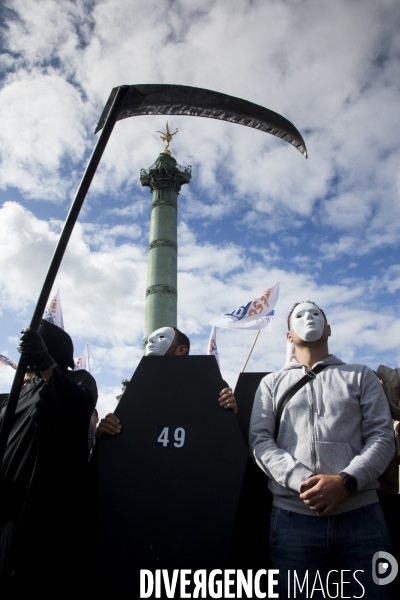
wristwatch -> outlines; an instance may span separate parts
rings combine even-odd
[[[354,493],[358,491],[357,479],[345,472],[342,472],[338,474],[342,477],[345,486],[349,491],[350,493]]]

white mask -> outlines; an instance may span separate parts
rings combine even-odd
[[[298,305],[294,310],[291,316],[291,321],[292,327],[296,334],[304,341],[311,342],[319,340],[324,332],[325,320],[320,310],[313,304],[305,302]]]
[[[155,331],[149,335],[148,340],[146,347],[146,356],[163,356],[167,352],[171,345],[175,337],[175,330],[170,327],[164,327]]]

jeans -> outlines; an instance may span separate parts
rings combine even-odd
[[[270,523],[270,540],[272,561],[274,568],[279,569],[279,599],[300,598],[363,598],[367,600],[390,600],[392,584],[378,585],[372,581],[372,559],[374,554],[379,551],[391,552],[392,547],[381,507],[379,502],[334,516],[310,516],[272,507]]]

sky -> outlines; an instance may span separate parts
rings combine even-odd
[[[246,371],[274,371],[285,364],[287,314],[294,302],[310,299],[324,309],[332,328],[329,350],[347,362],[396,367],[400,365],[400,202],[400,8],[398,0],[72,0],[2,0],[0,78],[0,353],[18,362],[17,346],[21,328],[29,325],[58,237],[98,136],[93,133],[112,88],[123,84],[164,83],[201,87],[239,97],[275,111],[291,121],[304,137],[309,156],[307,160],[292,146],[271,135],[236,124],[185,116],[169,118],[170,130],[180,129],[169,146],[179,165],[192,165],[192,180],[179,193],[178,232],[178,327],[190,337],[193,354],[205,354],[210,332],[209,321],[253,299],[279,279],[281,288],[272,332],[261,332]],[[76,358],[89,343],[91,371],[98,384],[100,417],[114,410],[122,379],[131,377],[141,357],[151,204],[149,188],[140,187],[140,169],[150,167],[164,147],[157,130],[165,131],[165,116],[141,116],[117,122],[90,189],[51,293],[60,292],[65,328],[73,339]],[[254,339],[254,332],[217,329],[217,339],[222,376],[234,387]],[[10,390],[14,372],[10,366],[0,373],[0,393]]]

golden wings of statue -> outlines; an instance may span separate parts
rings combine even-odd
[[[158,131],[155,132],[161,133],[160,139],[166,143],[166,147],[164,151],[170,154],[170,152],[168,149],[173,136],[177,134],[179,131],[177,127],[175,132],[171,134],[169,130],[168,122],[167,120],[166,127],[166,132]]]

